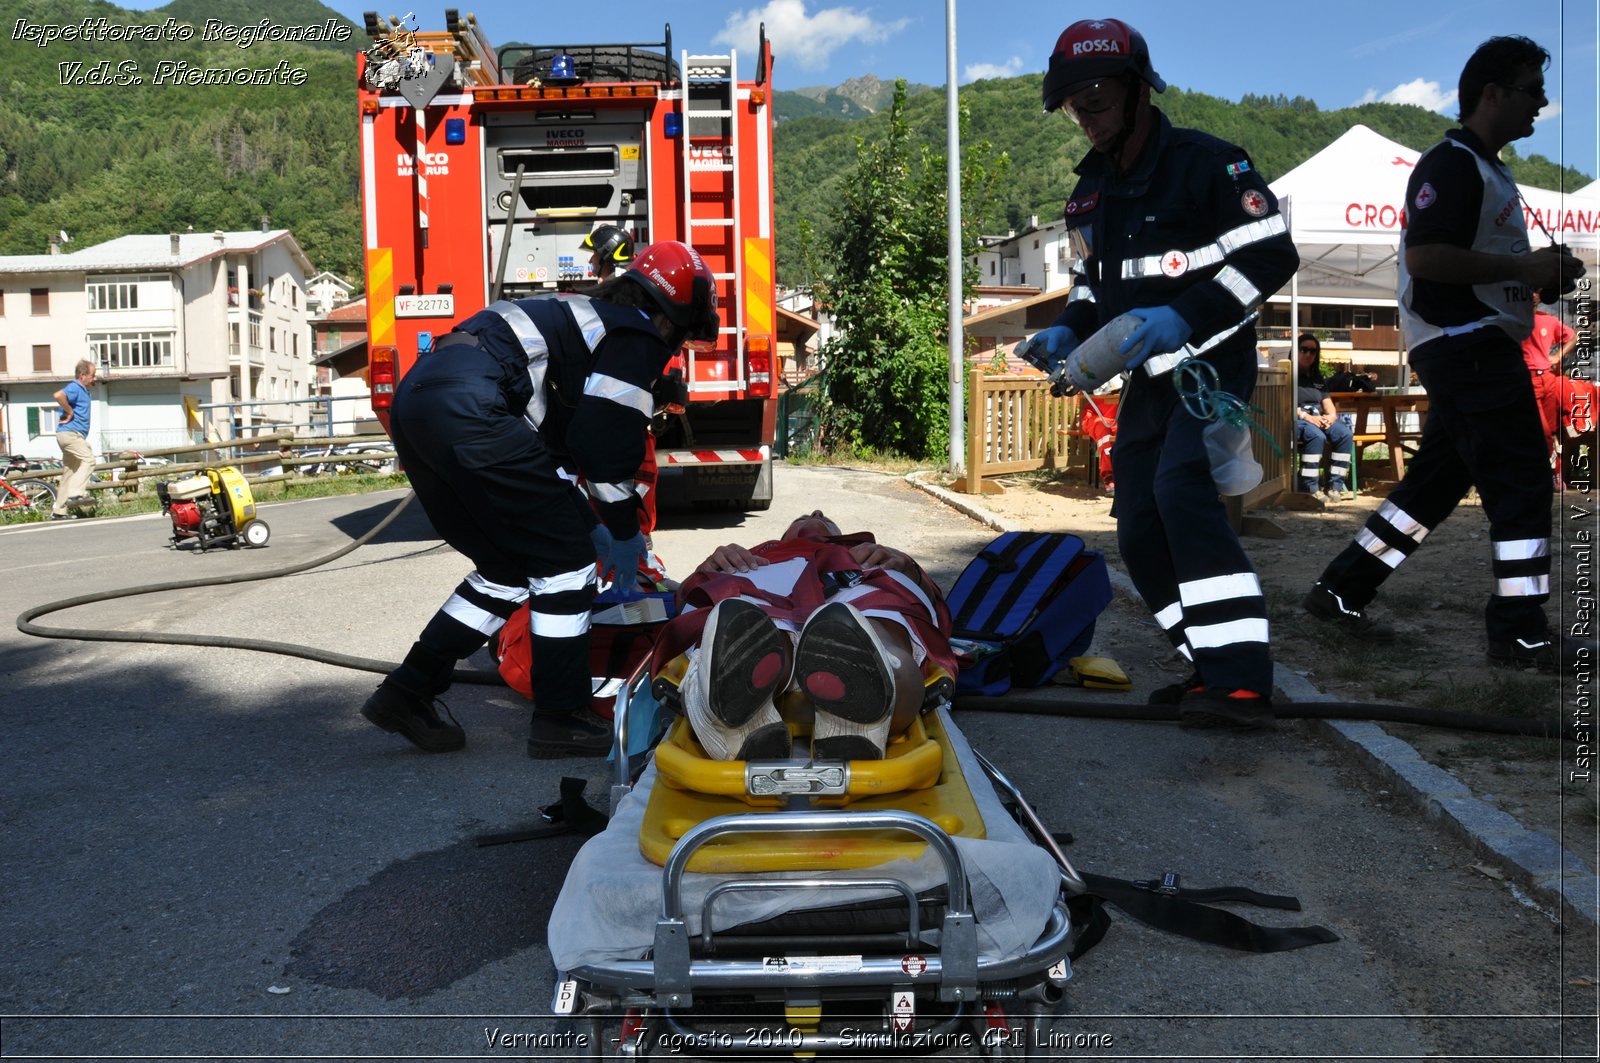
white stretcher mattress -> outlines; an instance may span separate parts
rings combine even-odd
[[[633,791],[624,798],[605,831],[589,840],[575,858],[551,913],[548,934],[550,954],[558,970],[643,959],[653,945],[656,922],[662,911],[662,870],[639,853],[638,838],[655,773],[653,761]],[[953,838],[971,887],[980,959],[990,963],[1020,956],[1039,939],[1055,906],[1061,881],[1055,862],[1004,809],[966,740],[942,708],[942,723],[970,785],[988,835],[985,839]],[[714,909],[714,931],[764,920],[786,912],[856,904],[875,895],[871,891],[794,890],[737,892],[720,898]],[[915,860],[896,860],[875,868],[837,872],[838,877],[898,877],[919,893],[944,883],[943,866],[930,850]],[[681,892],[690,935],[700,934],[701,902],[708,889],[725,880],[754,876],[686,873]],[[830,872],[772,872],[773,879],[827,877]]]

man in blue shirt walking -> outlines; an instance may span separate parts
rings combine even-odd
[[[94,467],[94,455],[88,441],[92,402],[91,389],[96,382],[96,366],[86,359],[78,361],[75,371],[75,379],[53,395],[61,410],[56,438],[62,452],[65,471],[52,509],[51,520],[69,520],[68,501],[84,493]]]

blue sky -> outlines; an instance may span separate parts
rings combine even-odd
[[[958,81],[1042,71],[1057,35],[1075,17],[1121,17],[1147,36],[1157,70],[1172,85],[1237,101],[1244,94],[1303,96],[1330,110],[1369,100],[1415,103],[1454,117],[1456,81],[1465,59],[1484,38],[1503,33],[1526,33],[1553,52],[1547,78],[1550,100],[1531,137],[1515,145],[1521,154],[1541,154],[1600,176],[1597,154],[1597,0],[1472,0],[1424,4],[1350,0],[1264,4],[1127,0],[1097,8],[991,0],[955,0]],[[946,81],[946,5],[940,0],[885,0],[833,4],[830,0],[696,1],[678,5],[632,0],[579,3],[477,0],[460,8],[475,14],[493,42],[659,42],[670,19],[675,48],[701,52],[733,46],[750,55],[759,25],[764,22],[775,53],[774,81],[779,89],[836,84],[861,73],[940,86]],[[442,29],[444,8],[382,7],[386,15],[416,10],[418,29]],[[367,4],[340,0],[329,5],[360,24]],[[129,6],[150,8],[157,4],[136,0]]]

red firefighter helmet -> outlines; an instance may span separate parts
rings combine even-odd
[[[710,349],[717,341],[720,326],[715,276],[696,251],[684,243],[668,240],[651,244],[636,256],[621,276],[645,288],[670,321],[687,332],[685,344],[695,349]]]
[[[1073,89],[1095,80],[1131,73],[1148,83],[1155,92],[1163,92],[1167,85],[1152,67],[1147,43],[1139,32],[1118,18],[1075,21],[1062,32],[1050,57],[1043,85],[1043,102],[1046,113],[1058,109]]]

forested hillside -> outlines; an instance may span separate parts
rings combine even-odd
[[[256,228],[265,213],[274,227],[290,227],[315,265],[360,280],[355,53],[367,45],[364,32],[315,0],[178,0],[150,12],[132,13],[98,0],[10,0],[0,40],[0,254],[42,253],[58,229],[71,234],[70,250],[127,233]],[[798,239],[802,219],[824,234],[855,156],[855,137],[881,137],[883,83],[864,76],[834,90],[776,91],[778,273],[783,284],[804,283]],[[1064,117],[1039,113],[1040,75],[978,82],[961,88],[969,142],[987,141],[1010,158],[1002,209],[978,222],[984,232],[997,232],[1057,216],[1085,141]],[[1304,100],[1247,98],[1239,104],[1173,88],[1158,99],[1176,123],[1202,128],[1245,146],[1270,180],[1312,155],[1358,121],[1418,150],[1433,142],[1451,122],[1419,108],[1377,104],[1327,112]],[[100,17],[115,25],[166,25],[168,18],[202,28],[208,18],[234,28],[313,25],[332,19],[352,32],[346,40],[302,43],[203,39],[146,41],[31,39],[16,28],[77,26]],[[914,137],[943,153],[945,93],[924,88],[909,93],[908,118]],[[269,70],[272,84],[193,84],[185,79],[198,70]],[[1520,180],[1544,187],[1561,187],[1562,174],[1538,157],[1511,160]],[[1590,178],[1568,171],[1567,188]]]
[[[1176,125],[1196,127],[1244,147],[1270,182],[1326,147],[1355,124],[1363,124],[1393,140],[1422,151],[1455,124],[1444,116],[1417,107],[1376,103],[1326,112],[1304,98],[1248,97],[1238,103],[1171,87],[1154,99]],[[982,232],[998,234],[1025,226],[1033,214],[1043,222],[1058,218],[1073,181],[1072,168],[1088,149],[1086,141],[1074,125],[1060,113],[1043,115],[1040,104],[1042,74],[976,82],[960,89],[960,102],[968,115],[965,136],[968,145],[985,141],[1010,158],[1001,204],[995,217],[977,219]],[[854,122],[814,116],[781,123],[775,138],[779,222],[807,218],[826,236],[825,221],[853,167],[855,139],[878,137],[888,118],[880,113]],[[908,119],[915,136],[937,153],[944,153],[945,94],[929,92],[907,98]],[[1593,179],[1578,171],[1559,167],[1540,156],[1522,159],[1512,146],[1505,155],[1519,181],[1543,188],[1577,188]],[[779,233],[779,276],[784,284],[802,283],[798,227],[785,223]]]
[[[70,233],[70,250],[128,233],[257,228],[264,213],[274,227],[291,228],[314,265],[358,278],[360,239],[353,54],[368,43],[363,31],[314,0],[179,0],[151,12],[135,13],[95,0],[12,0],[0,39],[0,254],[42,253],[58,229]],[[81,27],[84,19],[104,18],[112,25],[164,25],[169,17],[197,28],[190,40],[48,40],[16,33],[19,20],[31,27]],[[256,27],[265,17],[274,27],[319,24],[330,18],[353,31],[346,42],[203,41],[207,18],[235,28]],[[191,84],[197,70],[269,70],[271,84]]]

